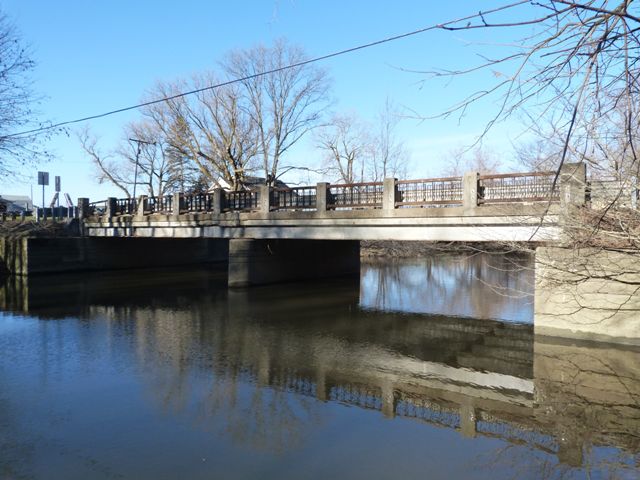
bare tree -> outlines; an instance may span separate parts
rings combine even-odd
[[[375,129],[376,133],[372,140],[371,148],[370,177],[375,181],[380,181],[385,178],[390,177],[405,177],[409,164],[409,154],[404,144],[397,137],[396,130],[400,117],[397,107],[387,98],[383,107],[378,115]]]
[[[477,146],[470,150],[466,148],[462,147],[450,151],[447,157],[444,169],[443,174],[447,176],[462,176],[466,172],[474,171],[483,174],[494,173],[500,171],[502,163],[495,153],[485,147]]]
[[[396,134],[396,128],[400,118],[395,106],[387,99],[383,108],[378,115],[374,125],[358,118],[356,114],[335,114],[328,123],[320,128],[316,136],[316,146],[324,152],[325,161],[330,170],[338,174],[340,181],[351,183],[358,181],[380,181],[388,177],[405,177],[409,162],[409,154],[403,143],[399,140]]]
[[[173,166],[173,162],[168,150],[168,146],[164,143],[159,131],[146,119],[128,124],[124,130],[123,139],[118,147],[113,151],[105,153],[98,148],[98,139],[90,133],[88,129],[82,130],[78,135],[81,146],[96,168],[97,179],[100,184],[109,183],[116,187],[128,197],[132,196],[134,184],[142,187],[144,193],[150,196],[161,196],[177,189],[182,178]],[[131,137],[148,142],[139,146],[134,142],[130,142]]]
[[[158,84],[150,95],[157,96],[172,97],[178,92],[187,89],[201,90],[191,97],[181,96],[147,107],[144,113],[152,119],[175,157],[196,167],[201,178],[210,185],[221,177],[236,189],[240,187],[247,172],[251,170],[259,149],[258,127],[244,100],[242,85],[228,85],[213,89],[202,88],[219,82],[213,73],[204,73],[193,77],[190,82],[182,81]]]
[[[35,67],[35,63],[30,57],[30,53],[13,25],[6,15],[0,12],[0,177],[17,176],[25,166],[34,164],[38,159],[49,157],[49,153],[42,149],[40,142],[44,139],[35,135],[28,135],[9,136],[17,129],[22,129],[33,124],[35,114],[33,107],[37,100],[32,88],[31,74]]]
[[[498,102],[497,110],[485,127],[484,134],[496,123],[526,108],[532,125],[551,118],[562,134],[562,149],[556,163],[557,168],[566,162],[572,152],[589,151],[594,141],[605,126],[609,135],[624,140],[631,164],[638,165],[637,146],[632,130],[637,121],[640,105],[638,77],[640,73],[640,48],[638,37],[640,26],[639,9],[632,0],[544,0],[539,2],[517,1],[480,14],[477,20],[444,25],[440,28],[451,31],[464,31],[480,29],[512,29],[520,32],[524,26],[530,33],[517,42],[509,44],[504,54],[490,57],[481,54],[482,62],[467,68],[432,72],[435,76],[457,76],[485,70],[497,80],[491,85],[475,92],[445,111],[441,115],[462,114],[479,100],[495,98]],[[611,113],[616,111],[622,120],[617,123],[611,123]],[[514,20],[504,20],[509,14]]]
[[[364,180],[364,172],[370,157],[371,144],[366,125],[353,114],[333,115],[329,123],[319,129],[316,138],[317,147],[324,152],[324,157],[327,167],[336,177],[340,182],[351,183]]]
[[[303,49],[289,44],[281,38],[271,47],[257,46],[250,49],[231,52],[222,63],[223,68],[229,77],[242,79],[245,112],[249,114],[257,131],[259,153],[262,159],[262,168],[267,179],[277,179],[279,166],[282,156],[306,134],[318,125],[328,101],[329,81],[325,71],[309,64],[290,68],[285,67],[299,64],[308,58]]]

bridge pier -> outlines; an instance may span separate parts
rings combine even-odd
[[[228,283],[230,287],[243,287],[253,285],[268,284],[291,281],[357,275],[360,268],[360,250],[359,241],[347,240],[303,240],[281,239],[273,240],[229,239],[229,250]]]

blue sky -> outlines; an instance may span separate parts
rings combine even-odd
[[[97,2],[75,1],[13,0],[0,3],[32,50],[37,67],[34,73],[35,89],[45,97],[39,108],[42,118],[55,122],[86,116],[137,103],[148,89],[158,80],[171,80],[216,67],[216,63],[229,49],[250,47],[258,43],[268,44],[280,36],[302,46],[313,57],[464,16],[505,2],[367,1],[313,1],[293,0],[237,1],[111,1]],[[322,62],[332,79],[335,112],[349,111],[371,120],[382,107],[386,98],[426,116],[438,113],[491,78],[491,72],[447,82],[404,71],[440,68],[460,68],[478,60],[477,52],[495,53],[497,43],[511,39],[496,37],[506,32],[480,31],[470,33],[433,31]],[[448,150],[469,144],[482,129],[495,106],[488,103],[471,110],[460,123],[458,119],[421,121],[409,118],[402,121],[399,133],[412,154],[410,177],[439,176]],[[55,160],[39,168],[62,177],[63,189],[74,199],[80,196],[101,199],[117,192],[111,187],[98,185],[93,179],[93,168],[79,146],[73,127],[69,135],[53,137],[48,145],[56,155]],[[114,147],[121,137],[123,125],[137,116],[135,111],[89,122],[92,133],[98,135],[104,151]],[[488,146],[508,157],[509,144],[517,138],[517,125],[498,126],[487,141]],[[314,164],[321,160],[310,138],[291,153],[288,164]],[[29,194],[30,184],[0,179],[0,192],[6,194]]]

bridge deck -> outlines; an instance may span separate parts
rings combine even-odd
[[[554,184],[554,172],[534,172],[523,174],[507,174],[488,176],[468,174],[461,178],[448,178],[402,181],[391,179],[380,182],[345,185],[331,185],[323,183],[308,187],[278,188],[261,187],[251,191],[227,192],[219,190],[209,193],[187,195],[183,194],[135,199],[109,199],[87,207],[84,223],[84,233],[89,236],[123,236],[189,238],[198,237],[244,239],[402,240],[453,241],[552,241],[560,238],[560,206],[559,187]]]

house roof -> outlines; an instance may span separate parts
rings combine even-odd
[[[250,190],[262,185],[266,185],[266,181],[264,177],[245,176],[243,181],[243,185],[244,189]],[[211,190],[215,188],[221,188],[225,190],[231,190],[232,188],[230,184],[223,178],[219,177],[213,184],[210,189]],[[278,188],[286,188],[289,186],[287,184],[279,180],[276,180],[275,185]]]

